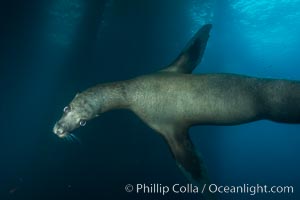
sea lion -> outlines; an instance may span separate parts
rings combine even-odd
[[[178,165],[190,179],[200,184],[209,183],[206,171],[202,160],[196,151],[188,135],[188,130],[191,126],[204,124],[217,125],[232,125],[245,123],[263,119],[287,123],[300,123],[300,82],[296,81],[273,79],[267,79],[231,74],[209,74],[193,75],[192,72],[202,59],[212,25],[208,24],[202,27],[190,41],[174,62],[164,69],[152,74],[140,76],[130,80],[96,85],[76,95],[69,105],[65,107],[63,116],[54,126],[53,132],[61,137],[65,137],[72,131],[80,126],[84,126],[87,121],[109,110],[122,108],[131,110],[148,125],[162,136],[169,146]],[[208,199],[215,199],[207,191],[204,195]]]

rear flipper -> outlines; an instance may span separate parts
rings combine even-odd
[[[180,134],[165,135],[165,138],[170,148],[179,168],[180,168],[188,179],[197,185],[200,193],[202,192],[202,188],[206,183],[208,189],[209,183],[207,172],[202,159],[199,154],[198,154],[187,133],[182,133]],[[206,188],[203,194],[205,200],[215,200],[216,196],[208,191]]]

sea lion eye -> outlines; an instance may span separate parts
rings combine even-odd
[[[80,120],[79,124],[81,125],[79,126],[85,126],[86,125],[86,121],[84,120]]]
[[[69,106],[67,106],[63,109],[64,113],[67,113],[71,111],[69,110],[71,110]]]

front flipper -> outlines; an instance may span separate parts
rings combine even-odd
[[[173,63],[169,65],[166,69],[162,70],[163,71],[182,73],[191,73],[194,69],[200,62],[204,53],[209,36],[209,33],[211,29],[212,25],[211,24],[207,24],[203,26],[202,26],[190,41]]]
[[[184,133],[163,135],[169,146],[172,153],[176,161],[178,166],[189,180],[197,184],[199,188],[200,193],[205,183],[208,188],[209,181],[207,173],[206,168],[202,159],[196,150],[191,140],[190,139],[188,134],[185,131]],[[216,200],[216,196],[206,190],[205,190],[203,194],[205,200]]]

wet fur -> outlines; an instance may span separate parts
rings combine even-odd
[[[54,127],[54,131],[57,135],[59,129],[68,133],[79,127],[80,119],[90,120],[109,110],[122,108],[131,110],[138,116],[150,127],[160,134],[166,141],[178,165],[191,181],[195,181],[199,185],[208,184],[209,180],[204,163],[189,137],[188,130],[191,126],[207,124],[214,125],[235,125],[263,119],[286,123],[300,123],[300,81],[295,81],[272,79],[267,79],[231,74],[206,74],[196,75],[190,74],[202,59],[208,38],[211,25],[206,25],[201,28],[171,65],[159,72],[138,77],[131,80],[97,85],[77,95],[70,104],[71,111],[64,114]],[[205,199],[217,199],[213,194],[204,193]]]

